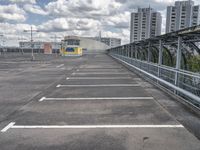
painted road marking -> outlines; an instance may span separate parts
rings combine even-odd
[[[152,100],[155,98],[151,97],[90,97],[86,98],[88,97],[82,98],[73,98],[75,97],[71,98],[51,98],[41,97],[43,98],[39,99],[40,102],[45,101],[68,101],[75,100],[79,101],[80,100]]]
[[[69,79],[74,80],[107,80],[105,79],[109,80],[113,80],[124,79],[133,79],[130,77],[67,77],[66,80],[71,80]]]
[[[63,64],[56,66],[56,68],[59,68],[65,65]]]
[[[105,84],[91,85],[63,85],[59,84],[55,87],[59,88],[62,87],[137,87],[142,85],[140,84]]]
[[[72,73],[72,75],[90,75],[91,74],[96,75],[100,74],[101,75],[105,75],[109,74],[118,75],[118,74],[123,75],[121,74],[125,75],[126,74],[127,75],[131,73],[121,72],[85,72],[87,73],[79,72],[74,73],[76,72]]]
[[[15,123],[16,122],[12,122],[10,123],[1,130],[1,132],[5,132],[12,127]]]
[[[5,132],[10,129],[90,129],[103,128],[101,129],[108,128],[184,128],[184,126],[179,124],[180,125],[26,125],[28,126],[24,125],[15,125],[15,122],[13,122],[9,123],[5,128],[7,129],[0,132]]]

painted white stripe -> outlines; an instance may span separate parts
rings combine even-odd
[[[59,68],[65,65],[63,64],[56,66],[56,68]]]
[[[90,75],[90,74],[94,75],[98,74],[96,75],[100,74],[103,75],[106,74],[104,75],[109,74],[117,75],[118,74],[122,75],[123,73],[123,75],[127,74],[127,75],[130,73],[122,72],[85,72],[87,73],[79,72],[75,72],[71,74],[74,75]]]
[[[105,84],[91,85],[63,85],[59,84],[55,87],[59,88],[62,87],[133,87],[140,86],[140,84]]]
[[[107,80],[105,79],[109,80],[113,80],[124,79],[131,79],[131,77],[67,77],[66,80],[71,80],[69,79],[74,80]]]
[[[6,132],[6,131],[14,126],[15,122],[12,122],[10,123],[5,127],[0,131],[2,132]]]
[[[11,128],[18,129],[37,129],[35,128],[44,129],[86,129],[103,128],[183,128],[183,126],[181,125],[53,125],[31,126],[15,125],[16,126],[12,126]]]
[[[179,124],[180,125],[15,125],[15,122],[10,122],[5,128],[1,130],[1,132],[5,132],[10,129],[94,129],[101,128],[99,129],[112,128],[184,128],[184,126]]]
[[[85,98],[87,97],[83,98],[48,98],[44,97],[39,100],[40,102],[43,101],[68,101],[75,100],[73,101],[78,100],[76,101],[85,100],[152,100],[155,98],[151,97],[91,97]]]
[[[39,101],[42,101],[46,99],[46,97],[42,97]]]

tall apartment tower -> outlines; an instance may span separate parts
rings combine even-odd
[[[150,7],[148,8],[138,8],[138,12],[135,12],[131,13],[131,17],[130,32],[130,42],[138,41],[152,37],[156,36],[161,34],[161,30],[162,18],[160,13],[155,11],[151,8]]]
[[[166,33],[167,33],[179,30],[185,28],[193,26],[198,25],[200,24],[200,6],[198,5],[194,6],[194,2],[190,0],[186,1],[177,1],[175,2],[175,6],[168,6],[167,9],[166,29]]]

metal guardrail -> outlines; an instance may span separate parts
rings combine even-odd
[[[110,52],[109,54],[113,57],[135,69],[140,72],[146,75],[152,79],[159,84],[163,86],[169,90],[182,97],[190,103],[198,107],[200,107],[200,75],[190,72],[186,72],[181,70],[177,70],[176,68],[167,67],[165,66],[147,62],[121,55]]]

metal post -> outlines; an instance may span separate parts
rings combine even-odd
[[[149,41],[148,48],[148,53],[147,60],[149,64],[151,58],[150,51],[151,43]]]
[[[125,47],[125,56],[127,57],[128,52],[127,47],[126,45]]]
[[[131,56],[129,57],[133,58],[133,45],[131,43]]]
[[[32,53],[31,51],[32,55],[32,60],[36,60],[35,59],[33,51],[33,38],[32,31],[33,33],[32,27],[31,25],[31,43]]]
[[[128,53],[127,57],[128,55],[128,59],[130,56],[130,52],[131,48],[130,50],[130,45],[127,46]]]
[[[38,30],[33,30],[32,25],[30,30],[24,30],[24,32],[30,32],[31,36],[31,50],[32,48],[31,56],[32,58],[30,59],[35,60],[34,54],[33,51],[33,32],[38,32]]]
[[[136,45],[134,46],[135,50],[135,59],[137,59],[137,49]]]
[[[162,65],[163,55],[163,47],[162,40],[159,40],[159,52],[158,65],[158,76],[160,77],[161,70],[160,66]]]
[[[176,68],[175,81],[175,85],[179,86],[178,85],[178,72],[181,67],[181,62],[182,48],[182,36],[181,38],[179,35],[178,40],[177,54],[176,57]]]

